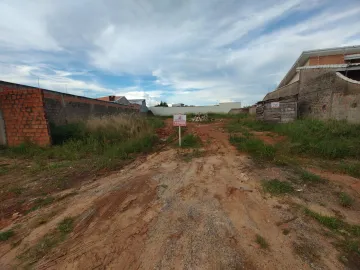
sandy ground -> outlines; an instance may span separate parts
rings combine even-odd
[[[271,198],[262,193],[259,182],[264,176],[273,177],[280,173],[276,168],[255,169],[255,164],[248,156],[240,153],[229,144],[228,134],[222,128],[222,121],[211,124],[190,124],[189,130],[199,135],[204,142],[203,155],[187,162],[180,157],[185,150],[180,150],[175,147],[168,147],[159,152],[137,160],[120,171],[109,176],[87,184],[78,189],[78,194],[68,198],[44,211],[52,211],[56,208],[60,212],[52,220],[30,231],[18,246],[14,248],[9,245],[0,246],[0,261],[1,269],[11,269],[22,264],[16,257],[55,227],[58,222],[67,216],[76,217],[76,227],[67,239],[34,265],[34,269],[342,269],[343,265],[338,261],[336,252],[330,244],[320,244],[323,240],[321,235],[304,235],[310,223],[292,214],[290,205],[280,201],[285,199]],[[315,262],[305,259],[294,252],[294,244],[305,240],[323,251],[319,259]],[[256,234],[263,236],[269,243],[269,249],[262,249],[255,241]],[[39,213],[34,212],[20,221],[28,225]],[[293,232],[284,236],[283,228],[291,228]]]

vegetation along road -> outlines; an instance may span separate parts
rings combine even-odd
[[[74,124],[52,130],[57,145],[46,149],[26,145],[1,150],[0,171],[0,219],[0,269],[26,268],[43,269],[360,269],[359,241],[360,237],[360,168],[359,164],[360,152],[360,126],[334,121],[324,122],[309,120],[301,120],[282,125],[261,123],[245,115],[213,115],[214,121],[190,123],[184,131],[182,147],[177,146],[176,130],[169,119],[126,117],[112,117],[108,119],[93,119],[81,124]]]

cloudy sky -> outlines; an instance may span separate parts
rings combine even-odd
[[[36,86],[53,90],[91,97],[110,95],[124,95],[128,98],[145,98],[150,105],[162,100],[171,103],[184,103],[190,105],[202,105],[230,101],[240,101],[246,106],[261,99],[268,92],[273,90],[303,50],[360,44],[360,0],[289,0],[285,1],[273,0],[252,1],[246,0],[106,0],[99,1],[83,0],[0,0],[0,80]]]

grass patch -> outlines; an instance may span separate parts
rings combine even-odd
[[[23,260],[26,266],[28,267],[32,265],[49,253],[52,249],[65,240],[67,235],[73,230],[74,223],[74,219],[71,217],[67,217],[62,221],[58,224],[56,230],[52,231],[52,232],[47,234],[41,239],[33,246],[28,249],[23,253],[19,257],[19,259]]]
[[[342,162],[337,166],[339,171],[341,172],[357,178],[360,178],[360,163],[358,162]]]
[[[300,179],[303,183],[316,184],[321,183],[325,183],[326,181],[325,179],[315,174],[308,171],[302,169],[298,169],[297,171],[299,175]]]
[[[292,185],[288,182],[281,181],[277,179],[273,179],[271,180],[262,182],[262,186],[264,191],[269,193],[273,195],[280,195],[294,192],[294,189]]]
[[[264,249],[268,249],[269,247],[269,245],[265,238],[264,238],[258,234],[256,234],[256,240],[255,238],[256,243],[260,245],[260,247]]]
[[[73,231],[74,219],[75,218],[69,217],[66,218],[58,224],[57,228],[59,232],[60,232],[62,236],[66,236],[69,233]]]
[[[9,239],[10,238],[15,235],[14,231],[10,229],[11,230],[3,231],[5,232],[0,232],[0,241],[5,241]]]
[[[329,159],[336,159],[348,157],[356,158],[360,158],[360,147],[357,146],[360,144],[360,138],[358,135],[360,132],[360,124],[351,124],[344,121],[329,120],[325,121],[309,119],[297,120],[293,122],[280,124],[268,123],[262,121],[258,121],[252,117],[245,118],[239,118],[235,119],[228,124],[228,128],[229,132],[240,132],[246,128],[258,131],[271,131],[286,136],[291,143],[291,154],[301,154]],[[360,168],[345,168],[355,174],[360,173]]]
[[[25,213],[27,214],[31,212],[35,211],[54,202],[55,199],[51,196],[49,196],[45,198],[38,198],[35,200],[33,206]]]
[[[355,237],[359,237],[360,235],[360,225],[355,225],[349,224],[344,221],[340,219],[335,217],[325,216],[315,212],[307,208],[306,207],[304,211],[307,216],[309,216],[313,218],[321,224],[326,227],[332,230],[339,231],[339,230],[343,230],[347,232],[351,235]]]
[[[236,136],[232,135],[234,136],[230,136],[230,142],[237,147],[238,150],[247,152],[251,154],[254,158],[262,160],[270,160],[270,161],[274,159],[276,153],[276,149],[273,146],[265,144],[264,142],[259,139],[254,138],[252,137],[240,136]]]
[[[339,197],[339,201],[341,206],[346,207],[351,207],[353,204],[355,200],[348,194],[344,192],[340,192]]]
[[[186,134],[182,139],[182,141],[181,146],[185,148],[189,148],[200,147],[201,145],[201,141],[199,137],[193,134]]]
[[[325,216],[315,212],[307,208],[306,207],[304,211],[305,213],[305,214],[313,218],[321,224],[326,227],[332,230],[338,230],[344,227],[345,223],[341,220],[335,217]]]

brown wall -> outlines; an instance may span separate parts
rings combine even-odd
[[[6,141],[9,146],[13,146],[18,145],[24,142],[31,142],[42,146],[49,145],[51,140],[48,129],[48,124],[45,116],[43,95],[41,90],[37,89],[28,89],[18,85],[4,84],[6,85],[0,84],[0,109],[2,113],[5,126]]]
[[[309,65],[311,66],[318,65],[322,65],[339,64],[343,64],[345,63],[343,54],[339,54],[341,55],[331,55],[327,56],[311,57],[309,59]]]

